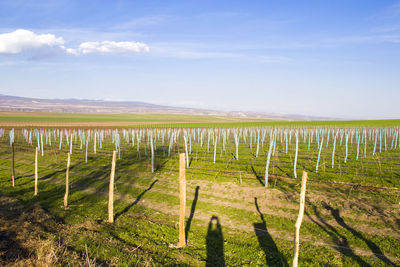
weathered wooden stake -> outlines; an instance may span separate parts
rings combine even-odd
[[[300,229],[302,222],[304,214],[305,204],[305,197],[307,176],[307,172],[303,171],[302,181],[301,186],[300,203],[299,214],[296,222],[295,229],[294,247],[293,262],[293,267],[297,267],[298,265],[299,248],[300,234]]]
[[[185,165],[185,153],[181,153],[179,156],[179,173],[180,195],[180,209],[179,230],[179,243],[178,247],[182,248],[186,246],[185,227],[184,225],[185,221],[186,191]]]
[[[113,209],[113,204],[114,186],[114,180],[116,161],[117,151],[113,150],[112,164],[110,178],[109,193],[108,212],[108,221],[109,223],[113,223],[114,222]]]
[[[38,147],[36,147],[35,154],[35,177],[34,192],[34,196],[36,196],[38,192],[37,186],[38,182]]]
[[[64,199],[64,207],[67,207],[68,203],[69,186],[69,175],[70,159],[70,153],[68,153],[67,159],[66,176],[66,187]]]
[[[14,188],[15,184],[15,170],[14,166],[15,156],[14,145],[14,141],[12,144],[12,185]]]

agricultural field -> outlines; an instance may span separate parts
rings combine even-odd
[[[56,127],[131,127],[148,126],[152,127],[157,126],[172,126],[186,124],[192,125],[231,124],[249,123],[253,124],[258,123],[269,123],[277,121],[273,119],[247,118],[243,118],[220,116],[186,115],[180,114],[114,114],[90,113],[67,113],[45,112],[28,112],[6,111],[0,111],[0,127]]]
[[[133,127],[160,127],[167,128],[171,127],[192,128],[218,128],[241,127],[396,127],[400,126],[400,119],[378,120],[338,121],[332,120],[328,121],[314,120],[308,121],[281,119],[269,119],[261,118],[213,116],[170,114],[112,114],[90,113],[67,113],[45,112],[29,112],[7,111],[0,111],[0,127],[5,127],[9,128],[16,127],[50,127],[71,128],[76,127],[103,128],[118,127],[116,128]]]
[[[399,266],[400,260],[400,120],[347,122],[223,121],[216,119],[214,123],[202,118],[194,124],[190,117],[185,121],[177,117],[175,127],[171,127],[171,121],[160,122],[156,127],[150,123],[134,127],[128,125],[116,127],[47,127],[3,127],[0,131],[0,224],[1,230],[0,257],[2,266],[15,265],[166,266],[292,266],[294,229],[299,210],[300,186],[304,170],[307,174],[305,212],[300,233],[299,266]],[[179,249],[179,207],[180,203],[179,156],[185,154],[186,180],[186,209],[185,226],[186,246]],[[113,216],[114,223],[108,222],[108,198],[113,151],[116,151]],[[70,156],[68,204],[64,205],[68,152]],[[37,150],[38,168],[37,194],[35,197],[35,156]],[[12,181],[13,165],[15,170],[14,187]]]

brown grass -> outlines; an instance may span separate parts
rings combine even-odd
[[[79,266],[95,266],[95,262],[91,260],[85,255],[80,255],[61,242],[56,232],[60,226],[55,223],[53,219],[44,210],[37,206],[27,209],[15,200],[0,195],[0,266],[62,266],[66,265]]]

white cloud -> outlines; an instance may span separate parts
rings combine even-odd
[[[67,53],[76,55],[85,54],[97,53],[104,54],[122,54],[131,53],[148,52],[149,48],[146,44],[138,42],[126,42],[103,41],[101,42],[85,42],[81,43],[77,49],[66,49]]]
[[[72,48],[64,46],[65,42],[62,37],[57,37],[53,34],[48,33],[46,34],[37,34],[31,31],[22,29],[19,29],[12,32],[0,34],[0,55],[16,55],[23,54],[35,59],[47,57],[62,53],[68,54],[79,55],[95,53],[102,54],[124,54],[146,52],[150,50],[146,44],[139,42],[126,41],[118,42],[113,41],[87,42],[83,42],[76,48]]]
[[[35,50],[39,50],[45,48],[61,48],[65,42],[62,37],[57,37],[52,34],[36,34],[32,31],[21,29],[16,30],[16,31],[8,33],[0,34],[0,54],[17,54],[29,51]]]

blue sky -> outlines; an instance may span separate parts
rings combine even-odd
[[[144,101],[159,104],[225,110],[241,110],[299,114],[343,118],[400,118],[400,1],[372,1],[368,0],[350,1],[101,1],[44,1],[0,0],[0,93],[12,95],[43,98],[75,98]]]

